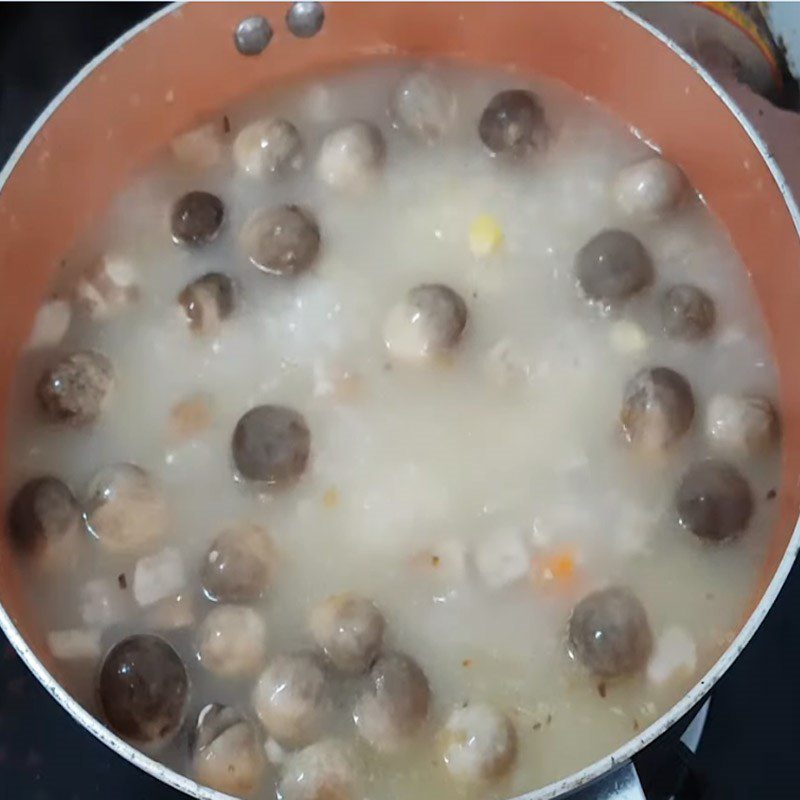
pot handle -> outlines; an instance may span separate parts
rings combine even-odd
[[[634,764],[627,760],[599,778],[564,796],[564,800],[647,800]],[[675,751],[675,761],[670,763],[676,774],[682,773],[677,791],[670,790],[666,795],[657,793],[658,798],[669,796],[674,800],[703,800],[710,797],[708,786],[702,775],[695,769],[694,754],[683,742],[678,742]]]
[[[564,800],[646,800],[637,772],[632,762],[628,761],[619,765],[601,777],[583,786],[566,796]]]

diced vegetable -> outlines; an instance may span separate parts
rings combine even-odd
[[[474,554],[475,565],[483,581],[489,588],[497,589],[517,581],[528,573],[529,565],[529,557],[520,531],[515,528],[503,528],[492,533],[476,547]]]
[[[531,371],[530,365],[517,345],[509,339],[505,338],[497,342],[487,353],[485,364],[486,373],[489,379],[501,387],[506,387],[518,385],[523,385],[528,382]]]
[[[635,322],[628,320],[618,320],[610,327],[610,340],[612,348],[617,352],[623,354],[634,354],[643,352],[648,348],[649,344],[648,338],[643,328]]]
[[[264,745],[264,751],[269,762],[275,765],[283,764],[289,755],[289,751],[273,738],[269,736]]]
[[[165,598],[178,594],[185,585],[185,572],[182,558],[178,550],[174,548],[167,548],[154,555],[141,558],[136,564],[133,582],[133,593],[138,604],[142,606],[149,606]]]
[[[653,653],[648,665],[647,674],[649,681],[657,685],[662,685],[681,674],[689,675],[693,673],[697,665],[697,656],[696,645],[693,639],[682,627],[670,627],[661,634],[656,641]]]
[[[100,635],[98,631],[87,629],[67,629],[69,630],[54,631],[50,632],[47,637],[48,645],[54,657],[60,660],[91,660],[99,658],[101,652],[100,643]]]
[[[125,617],[126,594],[120,588],[117,580],[98,578],[87,582],[80,590],[80,611],[82,620],[87,627],[102,629],[118,622]]]
[[[501,247],[504,239],[502,229],[494,216],[487,214],[481,214],[472,221],[469,232],[469,244],[472,254],[479,259],[496,253]]]
[[[576,571],[576,554],[572,548],[563,548],[541,556],[535,556],[532,560],[532,576],[537,583],[567,584],[574,579]]]
[[[110,254],[103,257],[84,271],[75,288],[75,301],[92,319],[108,319],[138,298],[137,273],[135,265],[127,258],[114,254]]]
[[[169,438],[175,441],[179,441],[196,437],[211,426],[213,419],[213,413],[210,398],[203,394],[195,394],[175,404],[170,411],[168,423],[168,430]]]
[[[54,298],[43,305],[36,314],[32,330],[27,343],[28,349],[36,349],[56,346],[61,342],[71,322],[71,306],[65,299]]]
[[[352,401],[357,397],[361,388],[361,379],[350,370],[336,362],[325,362],[317,361],[314,365],[314,396],[319,397],[325,397],[340,401]]]
[[[220,160],[222,153],[222,142],[223,126],[221,122],[209,122],[178,136],[170,142],[170,147],[177,161],[184,165],[198,169],[205,169],[214,165]]]

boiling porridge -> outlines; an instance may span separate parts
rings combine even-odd
[[[382,62],[247,100],[175,139],[66,259],[20,361],[11,418],[9,532],[29,573],[30,592],[70,691],[117,734],[176,769],[232,795],[299,800],[512,796],[566,775],[615,749],[668,710],[719,656],[743,620],[775,516],[779,458],[776,370],[746,272],[728,240],[678,169],[592,102],[552,83],[453,66]]]

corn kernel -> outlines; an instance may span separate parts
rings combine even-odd
[[[497,221],[492,215],[482,214],[475,218],[471,224],[469,234],[469,243],[471,252],[477,257],[485,257],[497,252],[503,244],[503,233]]]
[[[339,503],[339,491],[334,487],[330,487],[323,493],[323,505],[327,508],[333,508]]]

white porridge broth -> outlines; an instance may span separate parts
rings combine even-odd
[[[71,692],[121,736],[178,770],[236,796],[304,800],[512,796],[561,778],[612,751],[669,709],[719,656],[743,620],[775,517],[780,455],[776,371],[749,277],[730,242],[678,169],[592,101],[554,83],[452,65],[381,61],[326,78],[247,98],[174,141],[118,198],[66,260],[21,357],[10,422],[8,524],[29,577],[29,591]]]

